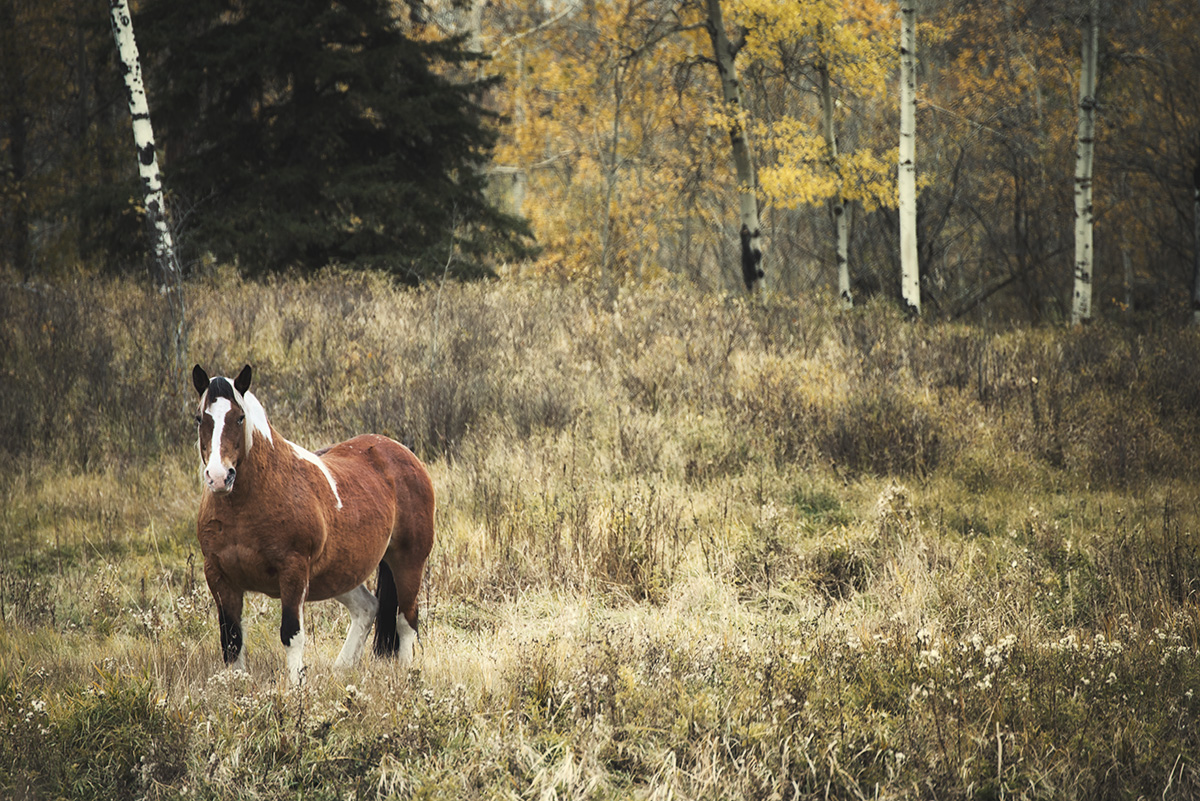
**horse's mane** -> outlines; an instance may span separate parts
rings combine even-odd
[[[248,425],[245,426],[246,432],[246,452],[250,451],[253,444],[253,437],[255,433],[261,433],[267,441],[273,444],[273,438],[270,425],[264,409],[253,393],[247,391],[241,398],[240,405],[245,413]]]

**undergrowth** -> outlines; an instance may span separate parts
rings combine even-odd
[[[1200,605],[1197,332],[1104,323],[1076,331],[912,323],[881,304],[843,313],[802,300],[747,301],[662,288],[599,299],[580,289],[513,282],[408,290],[359,274],[248,283],[220,270],[187,289],[189,360],[223,375],[254,364],[256,391],[281,434],[313,448],[371,429],[408,443],[430,466],[439,496],[438,539],[427,571],[417,663],[405,673],[369,657],[349,672],[331,668],[347,624],[337,605],[307,607],[311,670],[302,692],[285,687],[276,602],[251,596],[246,613],[249,677],[221,669],[215,619],[193,534],[198,493],[190,385],[161,346],[162,299],[133,282],[0,287],[0,796],[15,798],[845,798],[1188,797],[1200,795]]]

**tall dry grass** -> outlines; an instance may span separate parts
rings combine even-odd
[[[429,463],[441,499],[416,669],[405,673],[370,659],[346,674],[331,669],[347,621],[336,605],[310,605],[312,679],[301,694],[285,689],[275,603],[255,598],[248,607],[249,678],[223,673],[193,533],[197,493],[190,381],[173,373],[158,296],[122,280],[0,290],[0,731],[0,791],[10,798],[557,797],[1186,797],[1200,792],[1195,692],[1200,684],[1197,332],[1104,324],[1075,332],[910,323],[882,304],[844,314],[804,299],[754,302],[663,287],[601,299],[580,288],[511,282],[403,290],[370,276],[337,274],[248,284],[221,270],[187,290],[190,360],[230,375],[248,361],[269,417],[288,438],[315,447],[370,429],[404,441]]]

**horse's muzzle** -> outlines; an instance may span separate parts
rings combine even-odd
[[[219,477],[215,478],[211,475],[209,470],[205,470],[204,476],[208,489],[215,494],[224,494],[230,492],[233,488],[236,475],[236,468],[230,467],[226,472],[222,481]]]

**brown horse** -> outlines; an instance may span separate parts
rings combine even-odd
[[[205,490],[201,502],[197,528],[207,582],[218,607],[221,646],[226,665],[245,671],[241,621],[244,593],[251,590],[282,600],[281,637],[292,683],[299,684],[303,676],[303,603],[334,598],[347,607],[351,616],[350,631],[335,665],[352,666],[361,655],[374,618],[376,654],[410,663],[418,626],[417,595],[434,536],[434,491],[428,472],[414,454],[398,442],[378,435],[362,435],[314,454],[280,436],[268,420],[261,404],[249,390],[252,372],[247,364],[232,382],[223,377],[212,378],[197,364],[192,379],[200,398],[196,419]],[[376,597],[364,584],[375,569],[378,575]]]

